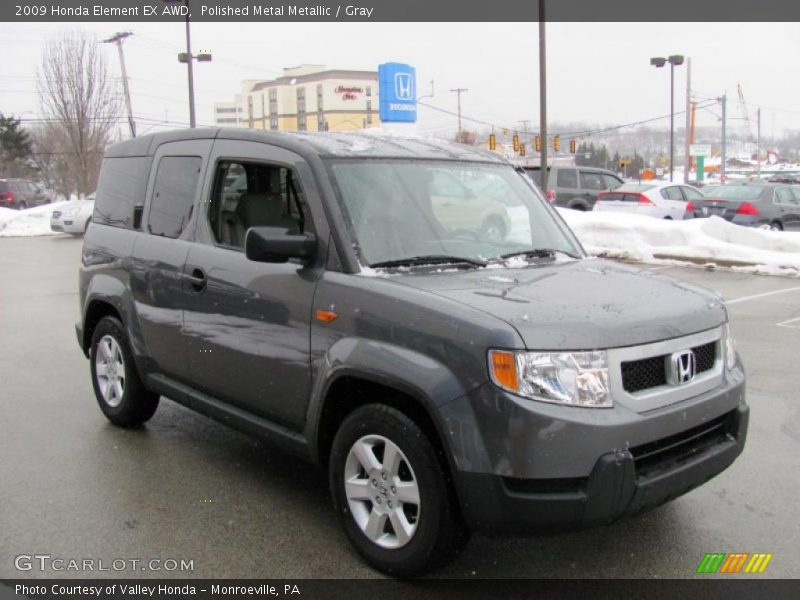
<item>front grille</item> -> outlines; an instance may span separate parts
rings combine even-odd
[[[633,361],[621,362],[621,370],[623,389],[629,393],[633,393],[667,384],[667,361],[670,355],[662,355]],[[701,373],[712,369],[716,360],[716,342],[710,342],[703,345],[691,348],[695,355],[696,365],[696,373]]]
[[[646,477],[659,470],[673,468],[711,447],[732,439],[736,423],[736,410],[680,433],[630,449],[634,462],[637,477]]]
[[[696,361],[696,367],[697,373],[705,372],[713,368],[716,358],[716,342],[712,342],[696,347],[692,349],[695,355]]]
[[[622,362],[621,366],[623,387],[627,392],[631,393],[663,385],[666,385],[666,367],[665,356],[657,356],[650,358],[626,362]]]

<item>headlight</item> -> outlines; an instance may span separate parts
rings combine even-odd
[[[736,362],[736,354],[732,335],[729,323],[726,323],[723,331],[723,340],[725,360],[725,365],[728,370],[733,369]]]
[[[488,360],[491,380],[501,388],[513,393],[533,400],[582,407],[611,407],[613,403],[609,390],[607,353],[604,351],[547,353],[537,352],[490,350]]]

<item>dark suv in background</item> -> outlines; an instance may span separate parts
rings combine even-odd
[[[439,565],[459,549],[473,530],[522,532],[567,529],[607,523],[676,498],[726,469],[743,450],[748,420],[744,370],[733,347],[725,305],[717,295],[687,283],[586,256],[570,229],[526,177],[498,154],[436,140],[349,134],[284,134],[242,129],[194,129],[139,137],[110,147],[102,165],[92,224],[85,235],[79,281],[81,315],[76,338],[87,357],[96,400],[107,419],[122,427],[138,426],[154,416],[161,395],[327,468],[333,505],[350,542],[371,565],[395,575],[413,575]],[[486,227],[486,215],[501,218],[503,229]]]
[[[622,185],[625,182],[610,170],[591,167],[553,166],[548,168],[548,181],[546,193],[546,197],[553,205],[583,211],[591,211],[600,192],[612,190]],[[526,173],[540,186],[540,167],[525,167]]]
[[[41,188],[33,182],[23,179],[8,178],[10,179],[0,179],[0,207],[19,209],[23,209],[44,204],[49,204],[52,200]]]

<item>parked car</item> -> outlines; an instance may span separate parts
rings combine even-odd
[[[669,182],[660,182],[654,181],[646,184],[626,184],[613,191],[600,193],[594,208],[595,211],[604,211],[623,212],[648,216],[661,219],[680,220],[694,217],[695,204],[704,197],[700,191],[691,186]]]
[[[605,190],[614,190],[625,182],[610,170],[591,167],[553,166],[548,168],[548,188],[546,192],[546,198],[556,206],[569,208],[582,211],[592,210],[598,194]],[[525,167],[532,179],[539,185],[540,181],[540,167]]]
[[[24,209],[50,203],[53,199],[46,194],[44,190],[33,182],[23,179],[10,178],[8,179],[0,179],[0,207],[19,209]]]
[[[50,223],[52,231],[68,233],[75,235],[83,235],[88,228],[91,222],[95,204],[95,193],[83,199],[69,202],[62,205],[52,213]]]
[[[604,524],[674,499],[726,469],[743,450],[748,422],[744,370],[733,346],[724,303],[715,293],[614,262],[590,259],[556,210],[504,159],[490,152],[443,141],[351,134],[290,134],[234,129],[192,129],[141,136],[109,147],[102,163],[93,222],[85,236],[79,278],[81,317],[75,331],[87,359],[99,410],[118,427],[138,426],[155,415],[161,395],[326,467],[335,511],[349,540],[369,564],[392,575],[413,576],[445,562],[465,543],[470,531],[543,531]],[[490,187],[503,196],[511,231],[503,239],[435,208],[442,173],[479,191]],[[449,200],[468,212],[474,199],[452,195]]]
[[[701,202],[695,203],[695,216],[718,216],[739,225],[763,227],[775,230],[800,230],[800,186],[759,181],[754,183],[750,182],[732,183],[721,186],[705,196]]]

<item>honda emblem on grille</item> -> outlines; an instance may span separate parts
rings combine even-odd
[[[672,354],[670,358],[669,371],[671,385],[679,385],[686,384],[692,381],[696,374],[696,360],[694,352],[691,350],[677,352]]]

